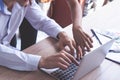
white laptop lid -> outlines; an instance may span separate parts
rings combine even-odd
[[[103,45],[102,45],[96,49],[84,56],[84,57],[81,61],[77,71],[74,76],[73,79],[74,80],[78,80],[89,72],[91,71],[100,65],[105,58],[105,57],[107,54],[115,39],[113,39],[109,41]]]

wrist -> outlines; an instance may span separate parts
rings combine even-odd
[[[63,32],[58,33],[57,37],[58,39],[63,38],[67,35],[66,32],[63,31]]]
[[[82,31],[84,30],[80,27],[74,27],[73,25],[72,31]]]
[[[82,27],[79,25],[73,25],[72,29],[81,29],[82,31]]]
[[[38,65],[38,69],[43,68],[44,68],[44,61],[42,56],[41,58]]]
[[[81,28],[82,30],[82,28],[81,24],[73,23],[73,28]]]

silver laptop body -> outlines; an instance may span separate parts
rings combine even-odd
[[[111,40],[97,48],[90,52],[86,54],[80,62],[79,66],[76,66],[76,65],[72,63],[69,67],[68,69],[64,70],[58,69],[60,68],[50,69],[46,69],[42,68],[42,70],[46,72],[58,80],[78,80],[84,76],[88,73],[96,68],[102,63],[105,58],[105,57],[107,54],[114,41],[114,39]]]

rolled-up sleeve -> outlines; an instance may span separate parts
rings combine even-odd
[[[63,30],[60,25],[56,23],[53,19],[51,19],[45,15],[43,11],[41,11],[41,7],[40,9],[39,5],[37,5],[34,1],[34,0],[33,1],[32,5],[27,7],[26,16],[25,14],[26,19],[30,22],[35,29],[43,31],[49,35],[55,38],[56,38],[57,34],[62,31],[63,31]]]
[[[23,71],[34,71],[38,69],[38,66],[41,56],[29,54],[27,53],[25,53],[21,51],[14,49],[11,48],[0,44],[0,65],[7,67],[11,69]]]

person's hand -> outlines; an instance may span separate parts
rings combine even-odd
[[[62,49],[59,53],[46,57],[41,57],[39,64],[39,66],[37,67],[41,68],[45,68],[49,69],[52,68],[56,68],[67,69],[71,62],[72,64],[72,62],[75,63],[77,65],[79,65],[76,59],[70,54],[63,50]]]
[[[58,35],[59,40],[58,45],[60,49],[61,50],[65,48],[65,46],[68,46],[70,50],[70,53],[73,54],[74,54],[75,46],[76,46],[75,41],[71,38],[64,32],[60,32]]]
[[[78,57],[82,56],[83,55],[85,54],[85,51],[90,51],[90,47],[91,49],[93,47],[92,42],[93,44],[93,41],[89,35],[84,32],[81,28],[77,27],[73,27],[72,31],[73,29],[73,36],[76,43],[76,51],[78,55]],[[81,48],[82,50],[82,55],[81,54]]]

